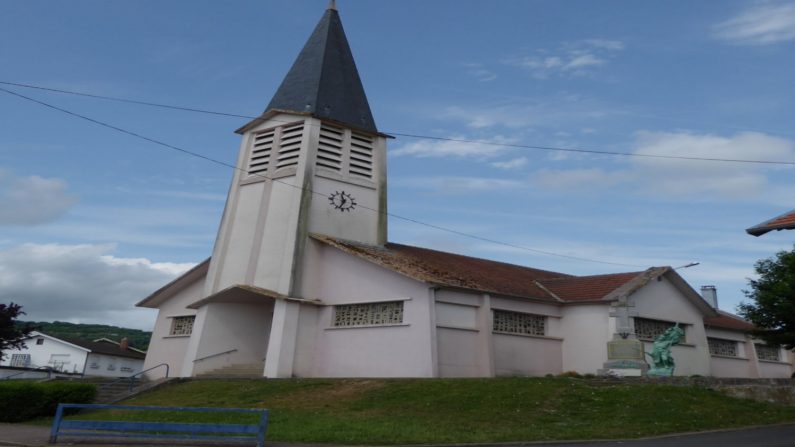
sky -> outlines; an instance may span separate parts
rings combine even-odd
[[[772,232],[755,239],[743,230],[795,208],[795,2],[776,1],[668,2],[521,0],[414,0],[386,1],[338,0],[338,7],[379,131],[502,144],[644,154],[790,162],[786,164],[733,163],[605,155],[404,137],[388,141],[388,174],[391,241],[579,275],[637,271],[651,266],[701,264],[676,270],[693,286],[716,285],[721,308],[732,312],[742,300],[755,261],[793,247],[795,231]],[[151,330],[156,312],[133,305],[211,253],[232,175],[232,169],[121,133],[0,90],[0,302],[19,302],[30,320],[104,323]],[[56,1],[6,0],[0,3],[0,81],[250,116],[261,114],[325,9],[327,0],[189,1]],[[226,163],[234,163],[240,142],[234,131],[248,119],[151,107],[0,84],[0,88]],[[405,217],[449,231],[400,219]]]

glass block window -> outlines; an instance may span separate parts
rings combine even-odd
[[[734,357],[738,357],[738,350],[736,341],[713,338],[708,338],[709,351],[711,355],[719,356]]]
[[[30,354],[12,354],[10,364],[11,367],[30,367],[31,358]]]
[[[755,344],[756,353],[759,360],[780,361],[780,350],[778,347],[765,345],[761,344]]]
[[[675,323],[665,321],[635,317],[634,319],[635,331],[636,335],[639,339],[652,341],[669,329],[675,325]],[[681,342],[685,342],[684,338]]]
[[[195,316],[181,316],[172,318],[172,323],[171,328],[170,335],[175,336],[184,336],[191,335]]]
[[[342,305],[335,306],[334,313],[333,327],[370,326],[400,324],[403,322],[403,301]]]
[[[90,369],[99,369],[99,364],[96,362],[92,362],[89,366]]]
[[[498,332],[516,334],[533,335],[537,335],[541,336],[545,335],[545,329],[546,317],[541,315],[515,312],[500,310],[493,310],[493,331]]]

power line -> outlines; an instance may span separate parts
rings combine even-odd
[[[387,134],[409,138],[453,142],[465,144],[473,144],[521,149],[601,155],[657,159],[665,159],[695,161],[733,163],[795,166],[795,161],[744,159],[736,159],[713,157],[679,156],[675,155],[649,154],[579,148],[567,148],[551,146],[510,143],[504,143],[488,141],[441,137],[409,133],[386,131]],[[111,101],[168,109],[221,116],[261,120],[262,116],[255,116],[223,112],[158,103],[101,95],[92,94],[26,84],[0,81],[0,84],[12,86],[80,96]]]
[[[215,164],[243,172],[248,174],[248,171],[231,164],[152,138],[143,135],[54,105],[0,87],[1,91],[51,109],[136,138],[191,156],[203,159]],[[433,224],[368,207],[360,204],[360,208],[419,225],[473,239],[541,254],[580,261],[628,267],[644,267],[644,266],[606,261],[568,255],[532,248],[488,238]],[[260,174],[251,174],[267,180],[282,184],[326,198],[330,196],[305,187],[296,185]]]

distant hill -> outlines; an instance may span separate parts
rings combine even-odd
[[[125,337],[128,339],[130,346],[143,350],[147,350],[151,335],[151,332],[108,325],[94,324],[78,324],[58,321],[52,322],[31,322],[17,321],[17,325],[32,324],[39,331],[55,337],[76,338],[88,340],[94,340],[100,338],[107,338],[111,340],[118,341]]]

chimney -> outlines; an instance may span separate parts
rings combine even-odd
[[[128,350],[129,346],[129,343],[127,338],[125,337],[126,338],[122,338],[119,344],[119,346],[120,350],[124,351]]]
[[[707,301],[714,309],[718,309],[718,304],[716,287],[712,285],[705,285],[701,287],[701,294],[705,301]]]

